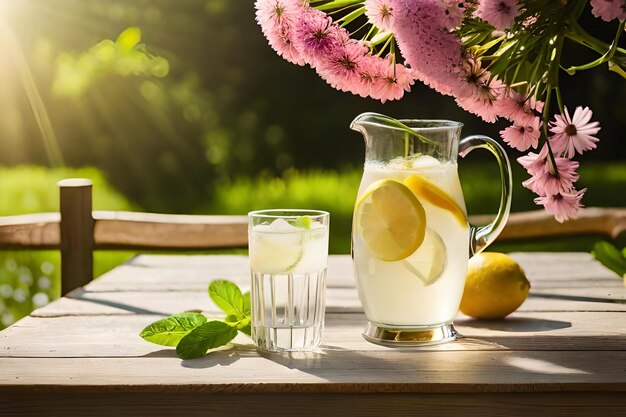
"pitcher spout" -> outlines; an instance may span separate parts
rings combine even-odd
[[[361,133],[367,138],[367,128],[371,126],[384,127],[392,127],[395,125],[404,126],[401,122],[388,116],[373,112],[367,112],[359,115],[350,123],[350,128]]]

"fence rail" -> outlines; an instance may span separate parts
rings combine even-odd
[[[91,281],[93,272],[93,251],[100,249],[137,250],[192,250],[222,248],[241,248],[247,246],[247,216],[179,215],[132,212],[92,211],[92,183],[83,179],[68,179],[60,182],[60,212],[0,217],[0,249],[60,249],[61,256],[62,294]],[[615,240],[626,228],[626,208],[584,208],[576,219],[560,224],[550,215],[543,211],[520,212],[511,214],[506,226],[497,241],[505,241],[590,234],[603,235]],[[491,220],[491,216],[470,216],[471,224],[485,224]]]

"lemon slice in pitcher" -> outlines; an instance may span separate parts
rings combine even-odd
[[[423,206],[411,191],[400,182],[389,179],[383,179],[372,184],[358,202],[355,217],[357,229],[363,241],[374,256],[384,261],[398,261],[408,257],[419,248],[424,239],[426,227],[426,218]]]
[[[423,282],[427,286],[434,284],[442,275],[446,268],[448,260],[447,250],[442,238],[438,233],[430,229],[427,229],[424,240],[422,244],[409,259],[405,259],[402,263],[405,268]]]
[[[433,205],[448,211],[452,214],[459,223],[464,226],[467,225],[467,218],[464,211],[455,200],[439,187],[421,176],[416,175],[412,175],[403,182],[413,193],[416,197],[421,198]]]

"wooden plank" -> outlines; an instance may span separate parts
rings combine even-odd
[[[617,275],[598,262],[588,253],[570,252],[539,252],[535,253],[514,253],[508,254],[520,264],[531,282],[536,281],[536,284],[546,287],[552,286],[561,287],[579,285],[592,285],[596,282],[609,285],[618,285],[622,283]]]
[[[565,295],[567,294],[549,293],[541,294],[531,288],[531,292],[525,302],[519,307],[517,311],[524,312],[575,311],[587,312],[602,311],[626,311],[626,303],[620,302],[615,302],[615,300],[607,300],[603,298],[594,298],[587,295],[575,296]]]
[[[132,260],[127,264],[116,268],[86,286],[85,290],[94,292],[103,291],[107,292],[116,291],[141,291],[148,288],[152,291],[206,291],[210,281],[216,279],[228,279],[248,288],[250,284],[250,270],[247,256],[241,255],[142,255]],[[338,287],[355,288],[351,258],[346,255],[330,255],[328,263],[328,287]]]
[[[581,391],[626,391],[626,351],[534,351],[530,352],[508,351],[392,351],[389,358],[377,351],[365,351],[327,350],[318,354],[287,355],[267,354],[260,356],[254,351],[220,351],[198,359],[183,361],[173,356],[173,351],[158,351],[139,359],[134,357],[110,358],[93,357],[55,358],[0,358],[0,389],[23,387],[28,390],[54,386],[73,387],[101,387],[109,392],[122,391],[140,391],[156,387],[205,392],[394,392],[400,391],[448,393],[452,392]]]
[[[94,232],[94,237],[97,249],[197,249],[239,247],[247,247],[247,234],[248,220],[246,216],[175,215],[149,213],[96,211],[93,215],[96,220]]]
[[[249,278],[248,257],[243,255],[143,255],[137,257],[124,266],[105,274],[105,279],[95,281],[86,288],[90,291],[136,291],[141,286],[148,285],[155,291],[154,285],[161,287],[165,290],[198,290],[212,279],[222,276],[234,280],[239,283],[246,283]],[[562,288],[598,286],[618,286],[623,285],[616,275],[596,261],[587,253],[512,253],[511,256],[518,261],[525,271],[534,288]],[[349,255],[329,255],[328,280],[328,287],[355,287],[352,261]]]
[[[205,289],[196,291],[175,291],[89,292],[79,289],[62,298],[56,300],[46,306],[31,313],[32,317],[57,317],[67,315],[129,315],[145,312],[155,312],[163,314],[171,314],[182,311],[191,310],[201,310],[211,313],[218,313],[219,309],[212,303]],[[596,299],[589,296],[573,296],[565,294],[560,294],[553,292],[543,294],[531,292],[530,296],[517,311],[524,312],[555,311],[626,311],[626,303],[610,302],[602,298]],[[362,313],[363,309],[357,295],[356,288],[327,288],[326,313]],[[249,289],[249,285],[241,285],[244,290]]]
[[[622,307],[610,306],[606,304],[624,304],[626,297],[626,288],[613,273],[584,253],[555,253],[517,254],[511,254],[525,269],[531,283],[531,295],[536,299],[528,302],[531,310],[541,310],[537,298],[554,300],[555,305],[547,304],[545,310],[577,310],[573,305],[563,304],[571,301],[587,303],[583,308],[593,311],[614,310],[622,310]],[[118,291],[141,292],[147,289],[151,292],[166,291],[193,291],[204,292],[211,280],[224,278],[232,280],[244,288],[249,288],[249,280],[248,261],[246,256],[239,255],[205,256],[142,255],[128,264],[117,268],[85,287],[89,292],[113,292]],[[355,288],[351,258],[346,255],[331,255],[329,259],[328,288]],[[354,305],[352,302],[347,310],[351,312]]]
[[[37,214],[32,214],[13,216],[6,216],[0,217],[0,249],[28,249],[32,248],[43,249],[59,249],[61,240],[60,235],[60,213],[39,213]]]
[[[626,208],[608,208],[591,207],[581,209],[576,217],[564,223],[557,222],[552,215],[542,210],[511,213],[504,229],[498,237],[498,241],[539,238],[541,237],[595,234],[603,235],[615,239],[626,230]],[[489,215],[469,217],[472,224],[486,224],[493,220],[493,216]]]
[[[331,395],[311,393],[296,394],[292,393],[201,393],[190,391],[188,386],[181,390],[173,390],[169,387],[139,392],[117,392],[113,401],[109,392],[89,392],[63,387],[63,389],[34,390],[30,392],[8,391],[4,397],[0,396],[0,416],[39,416],[82,417],[86,415],[93,417],[122,415],[126,417],[163,416],[194,416],[229,417],[253,413],[260,416],[359,416],[366,417],[424,415],[482,417],[488,416],[501,417],[525,417],[536,414],[545,417],[622,417],[626,403],[625,395],[619,392],[559,392],[537,393],[516,392],[482,393],[458,393],[442,395],[435,393],[335,393]]]
[[[522,351],[545,350],[575,350],[584,351],[625,350],[626,334],[620,331],[626,314],[618,312],[548,312],[519,312],[502,321],[484,321],[472,320],[461,315],[456,322],[457,329],[465,337],[458,342],[407,350],[385,348],[367,342],[360,336],[368,320],[361,314],[327,314],[323,343],[327,350],[378,352],[379,360],[401,360],[405,352],[488,350],[511,350]],[[137,335],[144,327],[163,316],[143,312],[130,316],[68,316],[41,318],[37,317],[25,318],[0,333],[0,357],[127,357],[149,355],[165,348],[144,341]],[[250,340],[242,335],[236,343],[251,344]],[[222,316],[206,312],[207,316]]]
[[[210,313],[221,313],[220,309],[210,299],[206,290],[200,291],[183,291],[169,292],[163,291],[149,292],[145,291],[137,292],[88,292],[79,289],[73,292],[68,296],[56,300],[46,306],[31,313],[32,317],[57,317],[67,315],[80,315],[84,316],[105,315],[158,314],[166,315],[189,310],[200,310]],[[326,313],[338,313],[343,312],[350,313],[363,311],[354,288],[331,288],[327,289]],[[243,286],[244,291],[249,289],[249,285]]]

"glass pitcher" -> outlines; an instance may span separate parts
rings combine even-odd
[[[456,338],[453,320],[458,311],[464,287],[469,257],[482,251],[497,237],[505,225],[510,209],[512,180],[509,161],[503,147],[487,136],[470,136],[460,141],[462,123],[444,120],[397,120],[375,113],[364,113],[355,118],[350,127],[364,135],[366,146],[366,160],[354,212],[352,232],[352,253],[359,296],[369,322],[363,334],[369,342],[397,346],[417,346],[447,342]],[[495,155],[500,167],[502,192],[498,214],[490,225],[475,227],[468,223],[464,200],[457,172],[457,154],[464,155],[476,148],[485,148]]]

